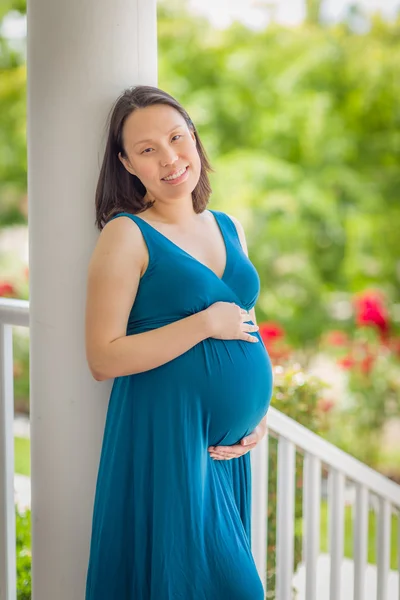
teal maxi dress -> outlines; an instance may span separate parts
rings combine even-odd
[[[168,363],[145,372],[115,378],[109,401],[95,494],[90,551],[86,585],[86,600],[263,600],[264,594],[251,551],[250,527],[251,507],[251,481],[250,452],[233,460],[213,460],[208,453],[209,445],[233,445],[250,433],[266,414],[271,399],[272,373],[270,359],[258,332],[259,343],[208,338]],[[224,274],[220,277],[137,215],[119,213],[114,218],[125,216],[133,220],[140,229],[149,252],[149,265],[142,278],[128,320],[126,334],[132,335],[158,328],[203,310],[217,301],[233,302],[248,310],[254,306],[260,287],[257,271],[243,251],[234,223],[224,212],[212,210],[225,242],[227,260]]]

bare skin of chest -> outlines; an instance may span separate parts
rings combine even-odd
[[[152,221],[145,219],[150,225],[156,229],[178,247],[209,268],[219,277],[221,277],[225,269],[227,257],[225,243],[218,225],[211,214],[209,218],[198,222],[193,230],[183,232],[174,226]],[[147,269],[149,256],[145,246],[143,272]]]

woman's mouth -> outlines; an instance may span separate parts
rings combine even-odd
[[[167,178],[163,178],[162,181],[168,184],[172,185],[176,185],[186,180],[188,176],[188,174],[189,166],[186,167],[181,169],[174,175]]]

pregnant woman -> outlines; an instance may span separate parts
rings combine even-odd
[[[96,488],[85,600],[261,600],[265,597],[250,549],[250,452],[265,433],[273,377],[269,358],[255,324],[254,306],[259,293],[259,277],[248,257],[241,223],[222,212],[206,209],[211,191],[207,174],[211,169],[194,124],[178,102],[159,88],[139,86],[126,90],[115,103],[110,116],[105,154],[96,192],[97,224],[101,232],[89,266],[86,323],[86,345],[89,368],[97,381],[114,378],[105,427]]]

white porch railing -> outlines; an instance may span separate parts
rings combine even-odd
[[[25,301],[0,298],[0,600],[15,600],[17,596],[16,591],[16,541],[14,495],[14,447],[13,424],[14,415],[13,384],[13,326],[29,326],[29,303]]]
[[[368,542],[368,515],[371,496],[378,498],[377,566],[377,600],[396,600],[388,595],[388,584],[390,564],[391,524],[392,513],[397,516],[398,569],[400,573],[400,486],[380,474],[271,407],[268,413],[269,430],[278,440],[277,490],[276,573],[276,600],[288,600],[292,598],[292,585],[294,562],[295,490],[295,450],[301,451],[304,457],[303,468],[303,551],[306,573],[306,600],[322,600],[317,595],[317,559],[320,552],[320,517],[322,465],[328,469],[328,492],[329,550],[331,562],[330,577],[330,600],[341,600],[341,568],[344,550],[344,525],[345,483],[352,482],[355,487],[354,550],[354,583],[353,600],[365,600],[365,590]],[[266,552],[267,524],[266,511],[268,491],[268,436],[259,445],[252,453],[253,486],[252,543],[260,575],[266,588]],[[400,577],[399,584],[398,598],[400,598]]]
[[[276,565],[276,600],[291,600],[294,560],[295,494],[295,459],[297,449],[304,454],[303,485],[304,552],[306,571],[306,600],[319,600],[316,589],[317,561],[320,548],[320,516],[322,465],[328,468],[329,548],[331,559],[330,582],[330,600],[341,600],[340,587],[344,540],[344,501],[346,480],[354,483],[356,489],[354,535],[354,600],[365,600],[365,575],[367,562],[369,501],[371,494],[378,498],[377,573],[377,600],[388,600],[388,582],[390,563],[391,517],[394,512],[400,525],[400,487],[394,483],[274,409],[270,407],[268,419],[270,433],[278,439],[277,476],[277,542]],[[14,496],[13,386],[13,361],[12,326],[29,326],[29,302],[0,298],[0,600],[16,600],[16,544]],[[252,527],[253,551],[261,578],[266,588],[267,540],[268,456],[268,435],[252,453],[253,482]],[[396,535],[400,536],[400,526]]]

